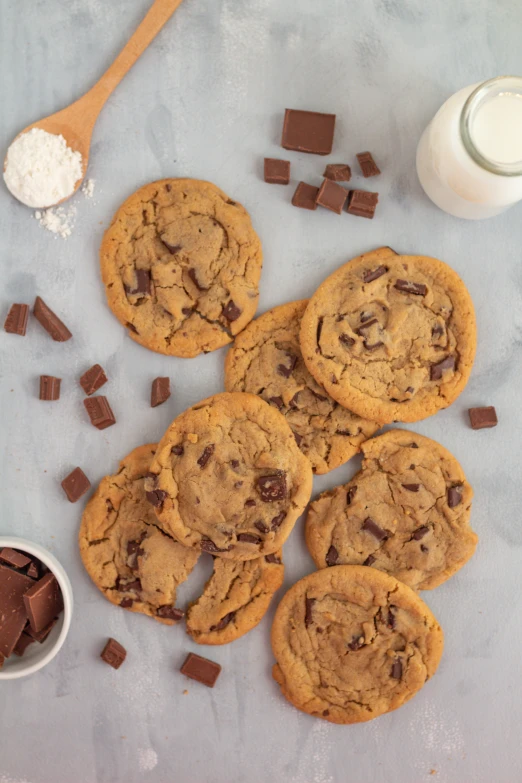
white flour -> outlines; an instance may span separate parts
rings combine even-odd
[[[146,749],[138,749],[138,754],[140,770],[145,771],[152,771],[157,765],[158,761],[158,757],[156,752],[151,748]]]
[[[86,179],[83,184],[81,188],[83,194],[88,198],[92,198],[94,194],[95,180],[93,179]]]
[[[63,207],[52,208],[42,211],[36,211],[34,215],[39,222],[40,226],[55,234],[65,239],[71,235],[75,220],[77,211],[75,206],[71,206],[66,209]]]
[[[40,209],[51,206],[73,194],[76,182],[82,177],[82,155],[68,147],[62,135],[51,134],[38,128],[34,128],[16,139],[8,149],[4,179],[9,190],[18,200],[28,206]]]

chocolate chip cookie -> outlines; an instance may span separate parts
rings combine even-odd
[[[214,558],[214,571],[199,599],[187,611],[187,631],[198,644],[217,645],[229,643],[242,636],[255,627],[265,615],[274,594],[282,585],[284,576],[284,568],[280,552],[249,560],[237,561]]]
[[[298,448],[291,430],[283,415],[258,397],[250,394],[236,393],[222,393],[201,402],[181,414],[171,425],[159,445],[151,467],[152,478],[146,481],[147,495],[156,512],[160,526],[184,545],[229,559],[246,560],[278,552],[309,500],[312,484],[312,470],[309,462]]]
[[[273,669],[273,675],[285,697],[300,710],[334,723],[347,724],[367,721],[401,706],[418,692],[437,669],[443,649],[443,633],[431,611],[411,589],[383,572],[359,566],[338,566],[313,573],[299,581],[287,592],[277,609],[272,630],[272,647],[277,663]]]
[[[236,339],[227,356],[225,366],[225,386],[228,391],[239,391],[257,394],[282,413],[292,429],[298,445],[311,462],[315,473],[322,474],[334,469],[348,460],[359,451],[361,443],[376,432],[378,425],[354,414],[334,401],[314,379],[307,369],[302,357],[299,341],[300,322],[308,301],[302,300],[274,308],[251,323]]]
[[[211,183],[187,179],[165,179],[146,185],[125,201],[116,214],[103,239],[100,255],[102,276],[110,308],[135,341],[157,352],[182,357],[193,357],[201,353],[215,350],[231,342],[253,317],[257,307],[262,258],[261,244],[245,209]]]
[[[310,505],[306,522],[306,539],[309,550],[318,568],[341,564],[370,566],[388,573],[416,590],[431,589],[444,582],[464,565],[474,553],[478,539],[469,524],[471,502],[473,493],[460,465],[450,452],[434,441],[410,431],[394,429],[363,444],[362,449],[364,457],[361,471],[347,484],[324,493]]]
[[[176,589],[190,574],[199,556],[197,551],[183,546],[158,529],[154,511],[145,496],[144,481],[156,448],[155,443],[136,448],[122,460],[117,473],[104,477],[86,507],[79,532],[80,553],[86,569],[93,582],[111,603],[132,611],[148,615],[162,623],[171,625],[181,619],[184,613],[175,607]]]
[[[463,390],[470,375],[476,348],[476,328],[473,304],[462,280],[452,269],[439,260],[422,256],[399,256],[389,248],[381,248],[350,261],[327,278],[312,297],[302,319],[301,344],[304,360],[310,372],[335,400],[360,416],[383,424],[395,421],[413,422],[425,418],[450,405]]]

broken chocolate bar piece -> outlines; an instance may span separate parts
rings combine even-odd
[[[109,664],[113,668],[117,670],[122,665],[126,658],[126,650],[122,645],[113,638],[109,638],[100,656],[102,660]]]
[[[31,563],[31,559],[22,553],[8,547],[4,547],[0,552],[0,561],[1,561],[14,568],[21,569]]]
[[[104,385],[108,379],[103,369],[99,364],[95,364],[81,376],[79,382],[84,391],[87,396],[91,395]]]
[[[353,190],[349,192],[347,211],[351,214],[369,219],[373,219],[378,201],[379,194],[360,190]]]
[[[73,336],[67,327],[45,303],[39,296],[37,296],[33,307],[33,313],[35,317],[55,341],[64,342],[70,339]]]
[[[472,429],[477,430],[494,427],[498,424],[498,420],[495,408],[492,406],[482,407],[470,408],[468,411]]]
[[[116,420],[112,410],[106,397],[104,396],[96,396],[84,400],[84,405],[91,421],[91,424],[100,430],[107,428],[115,424]]]
[[[38,632],[32,630],[30,624],[24,629],[24,633],[30,636],[34,640],[40,643],[43,643],[50,633],[56,624],[59,618],[54,618],[51,622],[40,631]]]
[[[358,153],[356,156],[363,175],[366,178],[378,175],[381,173],[370,152],[366,151],[367,152]]]
[[[13,651],[16,656],[22,657],[29,646],[34,643],[35,640],[30,636],[25,633],[22,633],[15,646]]]
[[[332,150],[336,115],[306,111],[286,109],[285,114],[282,139],[282,146],[287,149],[314,154],[325,155],[330,154]]]
[[[49,572],[37,582],[32,584],[31,588],[24,594],[23,599],[30,624],[31,629],[37,634],[48,626],[52,621],[64,608],[62,592],[56,578],[52,572]]]
[[[268,158],[264,158],[264,181],[271,184],[280,184],[285,185],[289,184],[290,178],[290,161]]]
[[[28,618],[23,598],[25,593],[36,583],[31,578],[5,565],[0,565],[0,654],[7,658],[11,655],[24,629]]]
[[[4,324],[4,331],[14,334],[25,337],[29,311],[29,305],[14,303],[10,308]]]
[[[349,165],[345,164],[328,164],[324,172],[323,177],[335,181],[343,181],[348,182],[351,178],[351,169]]]
[[[345,188],[342,187],[332,180],[325,178],[320,188],[316,199],[316,203],[340,215],[348,197],[348,193]]]
[[[151,407],[156,407],[164,403],[171,396],[170,385],[170,377],[158,377],[152,381],[151,396]]]
[[[180,670],[182,674],[207,686],[213,688],[221,671],[221,666],[214,662],[193,653],[189,653]]]
[[[57,401],[60,397],[60,391],[61,379],[56,377],[43,375],[40,378],[39,399],[46,401]]]
[[[297,187],[292,199],[292,205],[301,208],[311,210],[316,210],[317,206],[316,199],[320,189],[304,182],[300,182]]]
[[[82,468],[77,467],[60,483],[65,492],[69,501],[73,503],[78,501],[89,489],[91,485],[89,480],[81,469]]]

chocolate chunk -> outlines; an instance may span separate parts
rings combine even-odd
[[[56,624],[59,618],[53,618],[53,620],[39,632],[34,632],[28,624],[24,630],[24,633],[30,636],[31,638],[39,643],[43,643],[50,633]]]
[[[368,312],[364,312],[360,314],[360,321],[362,324],[366,322],[371,320],[373,317],[373,313]],[[377,321],[373,318],[373,322]]]
[[[289,184],[290,178],[290,161],[270,158],[264,158],[264,181],[271,184],[278,184],[285,185]]]
[[[357,486],[353,486],[348,490],[347,495],[347,501],[346,501],[348,506],[352,504],[351,503],[355,495],[357,490]]]
[[[388,268],[382,265],[377,267],[373,270],[366,270],[363,274],[363,282],[366,283],[372,282],[387,273]]]
[[[165,490],[155,489],[157,490],[146,491],[146,497],[148,501],[153,507],[158,508],[162,506],[167,494]]]
[[[178,244],[174,245],[171,244],[165,240],[166,239],[161,238],[161,241],[171,255],[174,255],[178,253],[182,248],[182,246]]]
[[[28,319],[29,310],[29,306],[25,304],[13,304],[10,308],[4,323],[4,330],[9,333],[15,334],[19,336],[25,336]]]
[[[271,530],[274,531],[278,529],[284,520],[286,516],[286,512],[282,511],[276,516],[272,519],[271,524]]]
[[[361,153],[356,154],[357,159],[363,175],[366,178],[378,175],[381,173],[370,152],[366,151]]]
[[[391,672],[391,676],[392,678],[400,680],[402,677],[402,664],[400,660],[396,660],[393,664]]]
[[[305,623],[305,627],[307,627],[313,622],[313,618],[312,609],[316,599],[305,597],[305,617],[304,621]]]
[[[229,322],[233,322],[237,320],[240,316],[242,312],[240,308],[231,300],[223,308],[222,314]]]
[[[24,594],[36,583],[29,577],[4,565],[0,565],[0,654],[6,657],[10,656],[27,623],[27,614],[23,599]]]
[[[191,269],[188,269],[187,273],[189,277],[198,290],[203,292],[204,291],[208,290],[209,289],[203,286],[202,286],[197,277],[196,270],[193,268],[189,268]]]
[[[420,484],[410,483],[412,484],[402,484],[402,487],[407,490],[414,493],[418,492],[420,488]]]
[[[320,350],[319,347],[320,339],[321,337],[324,320],[325,319],[321,316],[318,320],[316,332],[316,341],[318,346],[318,350]]]
[[[182,314],[186,316],[187,317],[191,316],[194,311],[192,308],[191,308],[186,307],[182,308]]]
[[[77,502],[89,489],[91,485],[89,480],[81,469],[82,468],[77,467],[60,483],[67,496],[68,500],[72,503]]]
[[[268,533],[270,529],[269,528],[262,520],[260,520],[256,522],[255,521],[254,525],[260,532],[264,534]]]
[[[373,219],[379,199],[379,194],[377,193],[358,190],[353,190],[349,192],[347,211],[351,214],[369,219]]]
[[[332,544],[329,548],[325,559],[327,566],[334,566],[338,561],[338,551]]]
[[[236,613],[237,612],[233,611],[225,615],[217,624],[210,627],[210,631],[218,631],[222,630],[227,627],[234,618]]]
[[[363,344],[365,349],[369,351],[374,351],[383,346],[385,344],[381,341],[371,344],[367,342],[369,341],[364,341]]]
[[[171,396],[170,385],[170,377],[157,377],[152,381],[151,396],[151,407],[156,407],[164,403]]]
[[[418,449],[419,447],[417,443],[413,442],[410,445],[409,443],[409,447],[412,448]]]
[[[374,556],[375,555],[370,554],[363,563],[364,566],[370,566],[374,563],[376,559]]]
[[[390,629],[394,629],[396,624],[396,620],[395,613],[396,607],[392,605],[389,608],[388,613],[387,624]]]
[[[265,561],[274,564],[281,564],[282,561],[279,558],[276,554],[273,553],[266,556],[265,557]]]
[[[345,164],[328,164],[324,172],[323,177],[335,181],[343,181],[348,182],[351,178],[351,169],[349,165]]]
[[[256,480],[256,485],[261,498],[264,502],[273,502],[287,498],[286,474],[282,472],[274,475],[261,476]]]
[[[189,653],[180,670],[182,674],[203,684],[209,687],[214,687],[222,667],[218,664],[193,653]]]
[[[256,501],[253,499],[247,499],[247,500],[245,503],[245,507],[255,507],[256,505]],[[240,486],[244,483],[242,482],[238,482],[236,483]]]
[[[0,561],[1,561],[15,568],[20,569],[31,563],[31,559],[25,555],[9,547],[4,547],[0,552]]]
[[[472,429],[477,430],[494,427],[498,424],[498,420],[495,408],[491,405],[486,407],[482,407],[470,408],[468,411]]]
[[[64,608],[62,592],[54,574],[48,572],[24,594],[23,599],[32,631],[38,632],[45,628]]]
[[[73,336],[65,325],[45,303],[39,296],[37,296],[33,308],[33,313],[35,317],[43,327],[50,335],[54,341],[63,342],[67,341]]]
[[[452,356],[448,356],[436,364],[432,364],[430,370],[430,379],[433,381],[441,380],[444,372],[450,370],[454,369],[455,365],[455,358]]]
[[[298,408],[298,403],[300,392],[296,392],[289,402],[288,404],[290,408],[294,410]]]
[[[369,320],[367,320],[360,325],[355,331],[355,333],[361,336],[365,336],[365,331],[372,327],[374,324],[378,323],[377,319],[376,318],[372,318]]]
[[[371,517],[367,517],[364,521],[361,529],[368,532],[380,541],[385,541],[388,537],[388,532],[379,527]]]
[[[200,468],[204,468],[207,464],[215,449],[215,444],[208,444],[203,451],[200,457],[198,458],[197,463],[200,467]]]
[[[127,542],[127,554],[131,556],[134,555],[138,555],[143,554],[143,550],[140,549],[141,544],[146,537],[146,532],[140,538],[136,540],[132,540]]]
[[[15,646],[13,651],[16,656],[22,657],[29,646],[36,641],[30,636],[24,633],[22,633],[17,642]]]
[[[346,189],[330,179],[324,179],[317,196],[316,203],[340,215],[342,212],[348,196]]]
[[[293,434],[297,445],[298,445],[299,448],[303,440],[303,436],[302,436],[298,433],[294,431],[293,430]]]
[[[330,154],[332,150],[336,115],[307,111],[286,109],[281,143],[283,148],[313,154],[326,155]]]
[[[322,402],[327,401],[328,397],[317,392],[312,389],[309,389],[314,397],[318,400]]]
[[[462,499],[462,486],[456,486],[454,487],[450,487],[447,491],[447,499],[449,508],[453,508],[457,506],[461,503]]]
[[[143,295],[150,295],[151,281],[150,271],[142,269],[138,269],[135,271],[136,283],[134,290],[129,287],[125,286],[125,289],[128,294],[140,296]]]
[[[237,541],[244,543],[248,543],[257,544],[261,543],[261,539],[257,536],[247,533],[241,533],[237,535]]]
[[[115,424],[116,420],[107,398],[104,396],[97,396],[95,397],[91,397],[84,400],[84,405],[89,416],[92,425],[96,427],[97,429],[102,430]]]
[[[317,205],[316,201],[319,190],[319,188],[301,181],[297,186],[291,202],[293,206],[313,211],[317,209]]]
[[[157,616],[165,619],[169,619],[178,622],[185,616],[185,612],[179,609],[174,606],[168,605],[163,605],[158,608],[157,612]]]
[[[132,580],[134,581],[122,584],[119,580],[117,588],[120,592],[140,592],[142,588],[141,580],[139,579]]]
[[[432,328],[432,337],[439,337],[443,335],[444,333],[444,329],[442,325],[438,323]]]
[[[419,283],[408,281],[401,279],[397,279],[394,285],[395,289],[401,292],[425,297],[428,292],[428,289],[426,285]]]
[[[60,391],[61,379],[56,377],[43,375],[40,378],[39,399],[46,401],[57,401],[60,397]]]
[[[423,545],[421,545],[420,548],[422,552],[427,553],[429,552],[429,550],[427,546]]]
[[[343,333],[339,335],[339,340],[344,346],[349,347],[353,346],[355,344],[355,340],[345,333]]]
[[[284,404],[283,398],[279,396],[275,397],[270,397],[268,401],[280,410],[283,408]]]
[[[351,642],[347,644],[348,648],[352,651],[356,651],[360,649],[364,646],[364,636],[360,635],[361,636],[353,636],[352,640]]]
[[[130,608],[132,607],[134,602],[132,598],[126,597],[121,600],[120,605],[123,608]]]
[[[139,332],[137,328],[132,323],[128,322],[125,325],[129,330],[136,334],[139,334]]]
[[[324,709],[322,713],[323,717],[326,717],[330,715],[330,711],[328,709]]]
[[[127,654],[125,648],[113,638],[109,638],[100,656],[103,660],[115,669],[119,669],[125,660]]]
[[[81,376],[79,382],[86,395],[90,396],[107,382],[107,377],[103,369],[99,364],[95,364]]]
[[[184,448],[182,444],[177,444],[171,448],[171,453],[175,455],[176,456],[182,456],[184,453]]]
[[[289,366],[286,366],[280,363],[277,367],[277,372],[281,375],[286,378],[290,377],[296,366],[298,359],[299,358],[290,352],[286,352],[286,354],[289,359]]]
[[[221,552],[230,551],[231,547],[225,548],[219,548],[211,539],[203,537],[200,543],[200,548],[204,551],[212,554],[217,552]]]
[[[425,526],[421,526],[414,531],[412,535],[412,540],[421,540],[429,531],[429,527]]]

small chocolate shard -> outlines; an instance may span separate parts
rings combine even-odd
[[[314,603],[315,603],[315,599],[306,597],[305,600],[305,617],[304,621],[305,623],[305,627],[308,627],[313,621],[313,615],[312,611]]]
[[[330,210],[340,215],[342,212],[348,196],[348,191],[332,179],[324,179],[317,195],[316,202],[318,205]]]
[[[270,530],[270,528],[261,520],[258,521],[254,523],[254,525],[262,534],[267,534]]]
[[[349,489],[347,493],[347,497],[346,501],[348,506],[352,504],[351,503],[355,495],[357,490],[357,486],[354,486]]]
[[[400,680],[402,677],[402,672],[403,670],[401,661],[397,659],[393,664],[391,672],[391,677],[395,679]]]
[[[182,249],[182,245],[179,244],[173,245],[168,242],[164,239],[162,237],[161,241],[171,255],[175,255],[176,254]]]
[[[455,367],[455,357],[450,355],[445,358],[439,362],[431,365],[430,372],[430,380],[435,381],[441,380],[445,371],[453,370]]]
[[[80,467],[77,467],[60,483],[68,499],[72,503],[76,502],[91,488],[91,483]]]
[[[297,445],[300,447],[303,440],[303,436],[302,436],[298,433],[294,431],[293,430],[293,434]]]
[[[247,499],[245,502],[245,507],[255,507],[256,505],[256,501],[253,499]],[[237,482],[240,486],[244,483],[242,482]],[[236,485],[237,484],[233,485],[236,486]]]
[[[43,375],[44,376],[40,376],[39,397],[40,400],[49,401],[57,401],[60,397],[60,391],[61,379],[56,377]]]
[[[182,456],[184,453],[184,446],[181,444],[175,444],[171,449],[171,454],[175,455],[176,456]]]
[[[365,566],[369,567],[374,563],[376,559],[374,555],[370,554],[363,563],[363,566]]]
[[[416,493],[418,492],[420,488],[420,484],[410,483],[406,484],[402,484],[402,487],[408,491]]]
[[[270,397],[268,401],[273,405],[279,410],[281,410],[284,406],[284,402],[282,397],[278,396],[273,396],[275,397]]]
[[[365,321],[355,330],[355,333],[361,336],[365,336],[365,331],[371,327],[378,322],[376,318],[372,318]]]
[[[167,492],[163,490],[159,489],[154,489],[156,490],[146,491],[146,497],[149,503],[155,508],[159,508],[163,505],[164,501],[167,496]]]
[[[365,349],[371,352],[375,351],[379,348],[384,346],[384,343],[381,341],[371,344],[364,340],[363,344]]]
[[[90,397],[84,400],[84,405],[90,419],[92,425],[101,430],[105,429],[115,424],[116,420],[107,398],[101,395],[94,397]]]
[[[290,161],[270,158],[264,158],[264,182],[271,184],[278,184],[285,185],[289,184],[290,178]]]
[[[357,635],[353,637],[351,642],[346,645],[352,651],[356,651],[360,649],[364,646],[364,635]]]
[[[222,314],[229,322],[233,322],[237,320],[240,316],[242,312],[240,308],[231,300],[223,308]]]
[[[447,491],[447,499],[449,508],[453,508],[459,505],[462,501],[462,486],[456,486],[450,487]]]
[[[175,607],[171,605],[163,605],[158,608],[157,612],[157,616],[177,622],[181,621],[185,615],[184,611]]]
[[[247,533],[241,533],[237,535],[237,541],[243,543],[257,544],[261,543],[261,539],[257,536]]]
[[[153,380],[151,390],[151,407],[156,407],[164,403],[171,396],[170,385],[170,377],[158,377]]]
[[[392,605],[389,606],[388,613],[387,624],[389,628],[393,630],[395,628],[396,624],[396,615],[395,617],[396,606]]]
[[[215,444],[208,444],[203,451],[200,457],[198,458],[197,463],[200,467],[200,468],[204,468],[207,464],[215,450]]]
[[[225,615],[217,624],[210,627],[210,631],[220,631],[227,627],[233,620],[235,616],[236,612],[232,611]]]
[[[480,407],[470,408],[468,411],[472,429],[477,430],[494,427],[498,424],[498,420],[495,408],[491,405],[486,407]]]
[[[274,553],[265,556],[265,561],[269,563],[276,564],[281,564],[282,560],[281,562],[280,558]]]
[[[282,472],[276,474],[259,477],[256,482],[256,486],[261,498],[265,502],[273,502],[287,498],[286,474]]]
[[[350,214],[361,217],[371,219],[374,217],[379,198],[379,194],[377,193],[358,190],[353,190],[349,192],[347,210]]]
[[[286,354],[289,360],[289,367],[280,363],[277,367],[277,373],[286,378],[289,378],[293,372],[297,364],[298,358],[297,356],[287,351]]]
[[[25,336],[27,326],[29,311],[29,305],[16,303],[11,305],[4,324],[4,330],[8,333],[14,334],[20,336]]]
[[[286,517],[286,512],[282,511],[278,514],[278,515],[273,518],[271,522],[271,530],[274,531],[278,529]]]
[[[131,597],[126,597],[121,600],[120,605],[123,608],[131,608],[133,605],[134,601]]]
[[[351,178],[351,169],[349,165],[345,164],[328,164],[324,172],[323,177],[337,182],[340,181],[348,182]]]
[[[191,316],[194,311],[193,308],[185,307],[183,308],[182,309],[182,314],[187,317]]]
[[[328,550],[325,559],[327,566],[334,566],[338,561],[338,551],[332,544]]]
[[[376,176],[380,174],[381,172],[376,163],[370,151],[366,151],[361,153],[356,154],[357,159],[362,173],[365,178]]]
[[[39,643],[43,643],[50,633],[58,621],[58,618],[53,618],[53,620],[39,632],[36,632],[32,630],[29,624],[25,627],[24,632],[26,634]]]
[[[397,279],[394,285],[395,289],[403,293],[421,296],[426,296],[428,292],[428,289],[426,285],[419,283],[408,281],[401,279]]]
[[[357,341],[345,333],[341,333],[339,336],[339,342],[346,347],[352,347],[355,343]]]
[[[317,209],[317,205],[316,201],[319,190],[319,188],[301,181],[298,185],[292,199],[292,205],[296,207],[313,211]]]
[[[138,578],[130,582],[122,583],[118,579],[118,584],[117,589],[121,592],[140,592],[142,588],[141,580]]]
[[[427,526],[421,526],[414,531],[412,535],[412,540],[416,540],[417,541],[422,539],[423,537],[429,533],[429,527]]]
[[[136,334],[139,334],[139,332],[137,328],[130,322],[128,322],[124,325],[126,325],[126,328]]]
[[[374,536],[377,540],[382,541],[386,540],[389,536],[388,532],[379,527],[375,521],[371,517],[367,517],[364,521],[361,529],[369,533]]]
[[[369,283],[379,278],[388,272],[388,268],[382,265],[381,265],[372,270],[366,270],[363,274],[362,278],[364,283]]]
[[[331,114],[290,109],[286,109],[285,113],[282,138],[281,144],[283,148],[312,154],[329,155],[332,150],[336,116]]]
[[[68,341],[72,336],[72,334],[62,321],[56,315],[45,303],[39,296],[37,296],[33,307],[33,313],[35,317],[43,327],[50,335],[54,341],[63,342]]]
[[[115,669],[118,670],[125,660],[127,654],[125,648],[113,638],[109,638],[100,656],[104,662],[105,662]]]
[[[35,641],[32,637],[25,633],[22,633],[15,646],[13,651],[16,656],[22,657],[29,646],[35,642]]]
[[[95,364],[81,376],[79,382],[86,395],[90,396],[105,384],[108,379],[101,365]]]
[[[189,268],[191,269],[188,269],[187,273],[189,277],[197,289],[202,292],[207,290],[209,289],[203,286],[202,286],[197,277],[197,274],[195,269],[193,268]]]
[[[149,270],[141,269],[135,269],[135,275],[136,281],[135,288],[132,288],[125,286],[126,293],[137,296],[149,295],[151,291],[151,276]]]
[[[220,552],[230,551],[231,547],[225,548],[219,548],[211,539],[203,537],[200,542],[200,548],[204,551],[211,554],[215,553]]]
[[[193,653],[189,653],[180,670],[182,674],[207,686],[213,688],[221,671],[221,666],[214,662]]]
[[[439,323],[438,323],[433,326],[431,334],[432,334],[432,337],[436,338],[441,336],[444,334],[444,330],[443,326]]]

